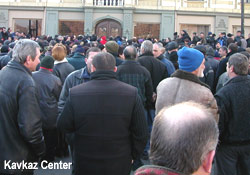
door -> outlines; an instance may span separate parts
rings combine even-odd
[[[108,38],[112,36],[114,38],[118,36],[122,36],[122,31],[121,24],[114,20],[108,19],[106,20],[104,20],[98,23],[97,24],[95,30],[95,32],[98,37],[105,36]]]

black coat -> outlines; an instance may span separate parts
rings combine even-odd
[[[131,164],[131,160],[139,157],[143,150],[147,141],[147,126],[146,119],[144,115],[144,109],[136,88],[115,79],[115,75],[114,72],[108,71],[96,71],[91,76],[92,80],[72,88],[62,113],[58,119],[57,125],[60,130],[67,132],[75,132],[74,147],[74,163],[76,175],[86,174],[97,175],[128,175],[130,172]]]
[[[153,85],[153,91],[156,92],[156,89],[159,83],[164,79],[168,77],[168,73],[166,68],[164,64],[162,62],[155,58],[154,57],[152,53],[146,53],[139,56],[138,62],[143,66],[150,72]]]
[[[137,88],[138,90],[139,95],[141,98],[143,103],[146,108],[150,106],[151,106],[153,93],[153,89],[151,77],[149,72],[145,67],[141,66],[138,62],[131,60],[126,60],[120,66],[119,65],[116,73],[119,80],[123,82],[131,85]]]
[[[216,98],[220,113],[219,123],[220,135],[220,140],[221,144],[243,144],[244,142],[250,144],[250,116],[249,118],[250,110],[250,76],[238,76],[231,79],[216,93],[215,98]]]
[[[69,63],[67,62],[63,62],[61,63],[55,64],[53,70],[53,74],[60,78],[60,79],[62,83],[63,85],[66,78],[69,74],[75,70],[73,66]]]
[[[60,79],[54,75],[48,70],[47,70],[40,68],[40,70],[32,74],[34,81],[35,81],[38,88],[39,96],[40,107],[41,111],[41,115],[43,123],[43,128],[46,129],[55,129],[56,127],[56,123],[58,112],[58,105],[57,105],[62,86]]]
[[[9,170],[4,170],[3,163],[4,165],[4,160],[11,160],[12,162],[31,161],[37,160],[38,157],[43,155],[45,148],[42,131],[42,123],[40,115],[40,110],[37,89],[34,81],[31,75],[31,73],[26,67],[15,61],[10,61],[5,69],[1,70],[0,75],[0,144],[0,173],[13,174],[21,173],[21,169]]]

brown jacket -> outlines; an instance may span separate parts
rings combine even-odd
[[[162,108],[186,101],[192,101],[203,104],[204,105],[211,108],[213,112],[216,117],[216,121],[218,122],[218,109],[216,101],[208,86],[200,81],[198,77],[195,75],[186,71],[178,70],[169,78],[165,79],[161,81],[157,88],[156,112],[156,116],[159,113]]]

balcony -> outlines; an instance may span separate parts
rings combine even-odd
[[[124,0],[93,0],[93,5],[96,6],[121,6],[119,7],[124,6]]]

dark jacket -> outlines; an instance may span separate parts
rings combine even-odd
[[[53,70],[53,74],[60,78],[60,79],[62,83],[63,84],[66,78],[69,74],[75,70],[73,66],[67,62],[63,62],[61,63],[55,64]]]
[[[1,96],[0,105],[0,151],[1,149],[0,158],[0,173],[13,174],[19,173],[23,170],[17,169],[4,169],[4,160],[11,160],[12,162],[31,161],[36,161],[38,157],[42,156],[45,150],[45,146],[43,138],[42,127],[42,123],[40,115],[40,110],[37,89],[34,81],[31,75],[31,73],[26,67],[15,61],[10,61],[5,69],[1,70],[0,75],[0,98]]]
[[[60,79],[54,75],[48,70],[46,70],[42,68],[40,68],[40,70],[36,72],[33,73],[32,76],[38,88],[39,96],[40,107],[41,111],[41,115],[43,123],[43,128],[46,129],[55,129],[56,127],[56,122],[58,114],[58,108],[57,104],[61,90],[62,85]]]
[[[63,87],[60,96],[58,104],[59,116],[62,111],[66,102],[69,93],[69,89],[73,87],[82,84],[80,83],[86,82],[90,80],[90,76],[88,72],[86,66],[85,68],[78,70],[75,71],[68,75],[63,85]]]
[[[115,79],[115,73],[110,71],[96,71],[91,76],[92,80],[75,87],[70,90],[70,93],[62,114],[58,119],[57,125],[59,129],[65,132],[75,132],[74,147],[74,165],[76,174],[107,175],[127,175],[130,173],[131,165],[131,160],[139,157],[145,146],[147,139],[147,126],[146,119],[144,115],[144,109],[136,88]]]
[[[221,144],[244,144],[244,142],[250,143],[250,120],[249,116],[250,110],[250,76],[238,76],[231,79],[216,93],[215,98],[216,98],[220,113],[219,125],[220,135],[220,140]]]
[[[206,58],[205,60],[205,64],[204,62],[205,67],[204,72],[203,70],[204,76],[199,78],[200,80],[201,81],[209,86],[210,89],[213,93],[215,78],[215,74],[211,65],[210,64]]]
[[[166,78],[168,77],[168,73],[164,64],[160,61],[154,58],[153,54],[151,53],[145,53],[140,56],[139,57],[138,62],[143,66],[150,72],[153,85],[153,91],[156,92],[156,88],[160,82],[161,81]]]
[[[170,77],[172,74],[173,73],[175,72],[175,68],[172,62],[165,58],[163,54],[162,54],[158,57],[156,58],[161,61],[166,67],[168,73],[168,77]]]
[[[83,56],[80,52],[79,54],[78,52],[74,54],[73,57],[67,58],[68,62],[76,69],[74,70],[78,70],[85,67],[86,65],[85,60],[85,56]]]
[[[119,66],[118,67],[117,72],[117,76],[118,80],[131,85],[137,88],[138,90],[139,96],[140,96],[143,103],[146,108],[151,105],[153,92],[153,89],[151,77],[149,72],[145,67],[141,66],[138,62],[130,60],[127,60],[124,62]]]
[[[229,59],[229,57],[235,53],[236,52],[232,52],[228,53],[225,59],[221,60],[218,66],[218,68],[216,74],[216,84],[218,80],[220,75],[224,73],[225,72],[226,72],[227,63]]]
[[[11,50],[8,54],[0,57],[0,70],[5,66],[6,66],[11,59],[12,57],[12,52]]]

